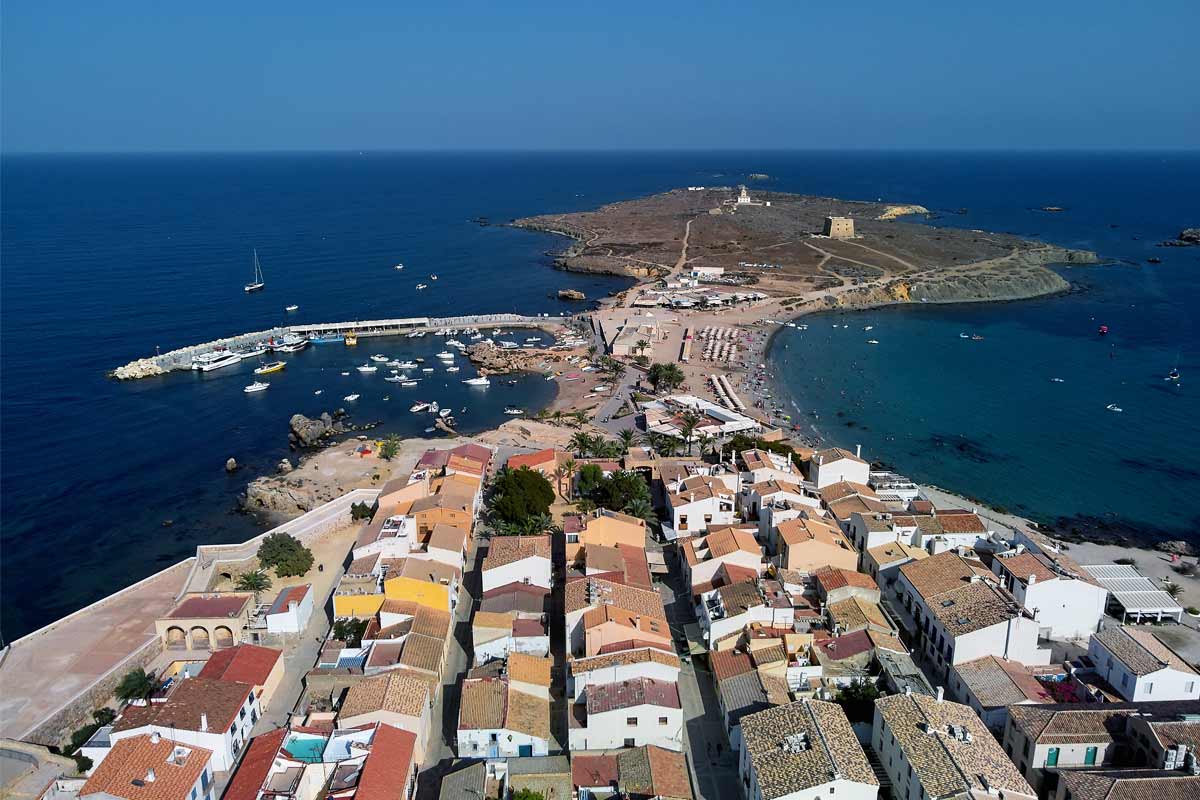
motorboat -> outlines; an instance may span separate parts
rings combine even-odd
[[[542,340],[538,337],[527,337],[524,342],[539,342]]]
[[[960,332],[959,337],[961,339],[969,339],[970,335],[964,332]]]
[[[260,291],[265,287],[265,283],[256,250],[253,251],[254,273],[254,278],[252,282],[245,285],[243,290],[247,293]]]
[[[399,384],[403,387],[411,387],[416,386],[418,382],[415,380],[407,380],[403,381]]]
[[[874,326],[872,325],[868,325],[864,327],[863,331],[868,331],[872,330]]]
[[[439,411],[439,416],[444,419],[450,416],[453,409],[445,408]]]
[[[309,342],[314,345],[331,344],[343,343],[345,339],[344,334],[326,334],[324,335],[314,335],[309,337]]]
[[[1164,380],[1173,381],[1179,381],[1181,376],[1179,370],[1176,368],[1172,368]]]
[[[983,335],[975,334],[971,336],[971,340],[974,341],[980,341],[984,340],[984,339]]]
[[[516,416],[517,415],[522,415],[525,413],[524,409],[511,407],[506,407],[503,414]]]
[[[431,373],[435,371],[434,368],[430,367],[425,367],[420,370],[424,373]]]
[[[315,390],[314,393],[315,396],[318,396],[322,394],[323,392],[323,390]]]
[[[448,346],[452,346],[458,348],[466,347],[464,343],[456,339],[447,339],[446,344]]]
[[[388,382],[397,383],[401,383],[408,380],[407,376],[401,375],[397,375],[393,374],[385,377],[384,380]]]
[[[351,332],[344,335],[344,342],[345,346],[356,346],[358,342],[358,338],[356,332]]]
[[[867,340],[867,344],[875,345],[879,344],[879,341],[875,339],[871,339]]]
[[[456,366],[451,366],[447,367],[446,371],[450,373],[454,373],[460,371],[460,367]]]
[[[309,340],[303,337],[288,335],[283,339],[282,343],[274,348],[276,351],[293,353],[301,351],[307,348],[309,344]]]
[[[1063,378],[1057,377],[1051,377],[1051,382],[1059,383],[1063,383],[1065,382]]]
[[[351,372],[347,371],[342,371],[340,374],[343,376],[349,376]]]
[[[425,434],[426,433],[432,433],[436,431],[436,427],[428,427],[424,429]]]
[[[239,363],[242,359],[242,355],[229,351],[221,351],[221,352],[200,356],[193,360],[192,368],[198,370],[205,372],[216,370]]]
[[[452,359],[456,356],[448,351],[443,351],[436,354],[436,357],[440,359]]]
[[[437,401],[432,401],[429,405],[427,409],[429,413],[435,414],[440,411],[440,407]]]
[[[476,386],[486,386],[490,385],[490,380],[485,376],[479,376],[477,377],[463,380],[462,382],[467,385]]]
[[[239,355],[244,359],[249,358],[253,358],[264,354],[271,348],[266,342],[261,342],[249,346],[249,347],[235,351]]]
[[[417,369],[417,364],[412,361],[400,361],[398,362],[392,362],[390,365],[394,366],[400,369]]]
[[[405,269],[403,263],[397,263],[393,268],[398,271]]]
[[[1105,324],[1101,324],[1098,329],[1098,336],[1106,336],[1109,332],[1109,327]]]
[[[414,413],[418,413],[425,410],[429,407],[429,404],[425,402],[418,402],[413,404],[410,408],[410,412]]]
[[[469,337],[472,340],[478,340],[483,338],[483,334],[478,332]]]
[[[1118,406],[1114,403],[1109,403],[1105,408],[1110,411],[1115,412],[1121,412],[1124,410]]]
[[[359,399],[360,395],[356,393],[354,394],[347,395],[342,399],[346,402],[353,402]]]
[[[423,290],[429,287],[424,283],[418,283],[415,288],[418,290]]]
[[[438,280],[438,276],[435,274],[431,274],[430,279],[435,281]]]
[[[378,368],[372,365],[363,363],[364,364],[357,367],[357,371],[364,373],[372,373],[376,372]]]
[[[374,354],[369,357],[371,361],[379,363],[384,363],[388,362],[389,358],[385,355],[379,354]]]
[[[265,363],[254,370],[254,374],[267,374],[283,370],[286,366],[286,362],[282,361],[275,361],[273,362]]]
[[[422,357],[416,357],[412,360],[419,364],[425,362],[425,359]]]
[[[508,340],[502,340],[498,342],[498,346],[502,349],[515,349],[519,347],[518,343]]]
[[[244,393],[255,393],[264,391],[271,385],[267,382],[259,382],[257,381],[243,388]]]
[[[285,306],[285,312],[294,312],[299,310],[299,305],[295,304],[290,304],[292,305]]]

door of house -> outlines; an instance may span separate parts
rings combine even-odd
[[[519,745],[519,757],[533,757],[533,749],[532,745]]]

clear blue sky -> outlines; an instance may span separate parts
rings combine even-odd
[[[694,2],[480,3],[348,2],[144,2],[140,0],[94,0],[65,4],[42,0],[5,0],[2,7],[2,147],[7,151],[72,151],[499,148],[1200,148],[1200,1],[1162,0],[1144,4],[1090,0],[1023,2]]]

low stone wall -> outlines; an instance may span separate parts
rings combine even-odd
[[[160,639],[155,637],[133,653],[109,672],[95,682],[26,736],[28,741],[49,746],[60,746],[68,743],[73,732],[83,726],[92,722],[92,711],[106,705],[126,673],[136,668],[145,668],[161,654],[164,648]]]

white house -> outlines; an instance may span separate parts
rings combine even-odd
[[[1084,639],[1097,631],[1107,605],[1108,591],[1081,568],[1072,569],[1065,556],[1058,556],[1063,561],[1019,548],[1008,554],[1000,554],[993,559],[992,570],[1022,606],[1034,614],[1044,637],[1061,640]]]
[[[569,721],[569,746],[571,750],[608,749],[654,745],[678,752],[682,751],[683,714],[676,682],[640,677],[613,683],[589,685],[583,701],[573,704]]]
[[[738,521],[736,514],[736,492],[728,488],[724,482],[716,478],[705,476],[695,476],[684,479],[678,490],[667,496],[670,518],[669,526],[664,526],[664,536],[670,539],[702,533],[711,525],[728,525]]]
[[[891,796],[896,800],[924,800],[928,798],[1001,796],[1005,798],[1034,800],[1036,794],[974,711],[968,706],[944,700],[940,688],[935,698],[919,693],[895,694],[876,700],[871,743],[892,783]]]
[[[654,647],[638,647],[626,650],[589,657],[574,659],[568,662],[570,671],[567,684],[568,695],[572,702],[585,702],[588,687],[595,684],[613,684],[644,677],[667,683],[677,683],[681,666],[679,658],[675,653]]]
[[[482,563],[482,587],[484,592],[513,583],[526,583],[547,589],[551,588],[551,541],[549,535],[534,536],[505,536],[493,537],[490,542],[487,555]]]
[[[1200,676],[1183,658],[1148,629],[1125,626],[1113,626],[1093,635],[1089,643],[1088,654],[1098,672],[1128,701],[1167,701],[1200,699]]]
[[[868,483],[870,475],[870,465],[861,458],[861,448],[857,448],[854,454],[841,448],[834,447],[816,452],[810,462],[810,481],[819,489],[843,481],[863,485]]]
[[[764,567],[762,551],[753,535],[734,528],[725,528],[719,531],[695,536],[682,542],[683,568],[684,578],[695,595],[711,590],[714,576],[722,565],[735,565],[754,572],[755,576],[761,575]]]
[[[564,606],[567,643],[572,653],[583,655],[587,641],[584,617],[592,610],[610,606],[627,611],[644,618],[665,620],[666,616],[661,595],[653,589],[644,589],[593,576],[571,580],[566,584]]]
[[[1050,663],[1050,649],[1038,650],[1039,626],[1031,613],[1021,608],[1013,596],[995,583],[996,579],[981,563],[963,558],[955,553],[947,552],[901,566],[894,588],[904,610],[912,618],[921,649],[944,678],[950,666],[992,655],[1030,665]]]
[[[710,648],[726,637],[737,634],[748,625],[759,622],[762,626],[791,628],[796,617],[790,597],[779,582],[772,580],[745,581],[722,586],[701,595],[697,617],[702,633]]]
[[[458,756],[462,758],[484,758],[489,759],[548,755],[550,734],[550,700],[511,689],[507,680],[500,678],[467,679],[462,685],[462,694],[457,734]]]
[[[803,474],[789,456],[755,448],[741,452],[740,456],[744,468],[742,478],[745,483],[753,484],[768,481],[776,481],[781,483],[800,484],[803,480]]]
[[[123,739],[156,733],[181,745],[203,748],[212,752],[212,768],[220,772],[231,769],[249,738],[251,729],[262,713],[253,685],[230,681],[201,678],[181,680],[164,702],[128,706],[114,723],[109,739],[113,746]]]
[[[290,587],[280,593],[267,611],[266,619],[268,634],[291,634],[303,632],[310,619],[313,611],[313,593],[309,584]]]
[[[79,797],[88,800],[213,800],[214,780],[211,751],[201,747],[171,740],[156,732],[126,738],[116,743],[79,790]]]
[[[844,711],[834,703],[812,700],[802,700],[743,716],[740,721],[742,744],[739,755],[739,770],[748,800],[874,800],[878,795],[879,783]]]

